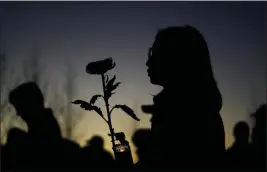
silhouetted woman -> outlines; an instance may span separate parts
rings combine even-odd
[[[153,144],[151,147],[153,153],[150,157],[151,166],[176,167],[184,169],[197,168],[195,169],[218,167],[225,152],[225,139],[223,123],[219,112],[222,105],[221,95],[218,89],[213,73],[211,65],[209,51],[206,42],[201,34],[194,28],[190,26],[183,27],[171,27],[160,30],[157,34],[153,45],[149,50],[149,58],[146,64],[148,68],[147,72],[150,78],[151,83],[163,87],[162,91],[153,98],[154,104],[152,110],[151,127],[153,135]]]

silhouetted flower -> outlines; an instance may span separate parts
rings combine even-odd
[[[102,84],[103,88],[103,95],[97,94],[91,97],[90,101],[76,100],[71,103],[75,104],[80,105],[80,107],[86,110],[90,111],[94,111],[99,114],[102,118],[108,125],[110,130],[110,134],[109,135],[112,139],[112,143],[114,154],[116,154],[115,148],[117,148],[116,144],[115,143],[115,137],[117,137],[115,134],[114,128],[112,126],[111,118],[111,114],[114,109],[120,109],[126,113],[126,114],[132,118],[137,121],[141,121],[140,120],[131,108],[125,105],[120,105],[118,104],[109,109],[109,100],[114,93],[115,95],[115,92],[114,92],[121,83],[122,82],[115,82],[116,78],[115,74],[110,80],[108,74],[104,74],[114,68],[116,64],[111,57],[103,60],[89,63],[86,67],[86,71],[88,74],[101,75]],[[98,98],[100,98],[101,96],[104,100],[106,108],[106,118],[103,114],[100,108],[94,105]]]
[[[114,68],[116,64],[111,57],[109,58],[107,58],[103,60],[89,63],[86,67],[86,72],[89,74],[93,74],[100,75],[104,74],[108,71]]]

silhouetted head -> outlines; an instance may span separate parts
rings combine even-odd
[[[252,134],[252,142],[255,144],[261,144],[259,145],[264,146],[266,142],[266,112],[266,104],[262,104],[256,111],[256,112],[251,115],[255,118],[256,122],[256,124],[253,129]]]
[[[249,139],[250,130],[248,125],[245,121],[241,121],[237,123],[234,128],[234,134],[233,132],[236,141],[238,142],[247,143]]]
[[[162,86],[173,84],[174,77],[181,81],[185,77],[194,77],[194,78],[198,75],[209,75],[213,76],[211,69],[210,61],[209,52],[206,42],[200,32],[193,27],[186,25],[188,26],[176,27],[170,27],[160,30],[157,34],[153,46],[149,50],[148,56],[148,60],[146,64],[148,68],[148,74],[150,78],[151,83]],[[187,76],[191,74],[189,73],[196,75],[194,76]]]
[[[92,147],[97,148],[102,148],[100,149],[104,148],[104,139],[100,136],[94,136],[89,140],[88,140],[87,144]]]
[[[33,82],[28,82],[23,84],[22,84],[13,90],[9,93],[9,102],[14,106],[16,110],[18,115],[22,117],[26,122],[32,117],[33,113],[37,112],[43,109],[44,107],[44,99],[41,91],[37,84]]]
[[[151,130],[149,129],[141,129],[137,130],[134,134],[133,133],[132,140],[134,144],[137,148],[137,153],[140,154],[147,149],[150,144],[151,134]]]
[[[254,113],[251,115],[255,118],[256,122],[256,126],[257,125],[261,123],[265,123],[266,125],[266,115],[267,117],[266,112],[267,114],[266,108],[266,104],[261,104],[263,105],[260,105],[258,109],[257,109],[255,113]]]

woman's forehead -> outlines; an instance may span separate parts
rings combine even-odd
[[[153,43],[152,45],[152,49],[160,48],[165,41],[163,43],[163,41],[156,38]]]

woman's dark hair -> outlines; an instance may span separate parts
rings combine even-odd
[[[206,42],[202,34],[198,30],[191,26],[187,25],[186,26],[174,27],[170,27],[159,30],[156,36],[156,42],[160,44],[160,49],[164,52],[166,60],[170,60],[172,61],[175,59],[167,59],[170,58],[176,58],[173,56],[179,56],[179,60],[178,58],[177,61],[181,61],[181,63],[188,63],[183,65],[197,65],[197,68],[202,68],[203,70],[197,72],[205,72],[204,76],[205,75],[213,76],[210,58],[209,50]]]
[[[208,97],[208,102],[213,104],[214,109],[212,110],[219,111],[222,105],[222,99],[214,77],[210,57],[208,46],[202,34],[195,28],[191,26],[187,25],[186,26],[174,27],[170,27],[159,30],[156,36],[156,39],[152,49],[157,55],[160,54],[158,58],[164,58],[163,63],[166,63],[165,67],[171,69],[176,76],[177,72],[176,69],[183,68],[187,70],[181,75],[185,75],[185,77],[190,78],[188,81],[192,82],[191,85],[196,85],[197,88],[194,90],[205,89],[200,91]],[[196,84],[196,80],[197,80],[202,80]],[[176,59],[174,62],[174,57]]]

